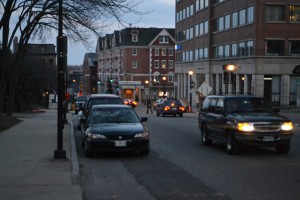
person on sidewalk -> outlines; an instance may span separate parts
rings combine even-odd
[[[146,114],[148,114],[150,108],[151,114],[153,114],[151,101],[150,98],[147,98],[146,102],[147,110]]]

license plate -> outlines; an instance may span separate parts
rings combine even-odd
[[[177,108],[171,108],[171,110],[177,110]]]
[[[275,136],[264,136],[263,139],[264,142],[273,142],[275,140],[274,137]]]
[[[115,141],[115,147],[125,147],[127,144],[125,140],[121,140],[119,141]]]

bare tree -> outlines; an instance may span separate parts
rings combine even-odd
[[[15,98],[15,93],[20,72],[20,66],[25,54],[26,45],[32,40],[39,39],[49,36],[58,29],[58,4],[59,0],[0,0],[0,24],[0,31],[2,35],[0,59],[0,112],[2,112],[3,105],[6,101],[6,111],[7,115],[12,115]],[[64,34],[70,39],[75,42],[81,42],[87,46],[89,45],[89,39],[92,33],[99,36],[104,28],[110,25],[113,19],[117,20],[120,24],[127,24],[121,18],[127,14],[133,14],[140,15],[145,14],[137,10],[137,7],[142,4],[144,0],[63,0],[63,24]],[[13,53],[11,51],[11,47],[16,36],[19,36],[18,51]]]

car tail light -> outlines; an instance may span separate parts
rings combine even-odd
[[[178,108],[182,111],[185,111],[185,108],[181,106],[181,107]]]
[[[169,106],[165,106],[164,109],[166,111],[170,110],[170,107]]]

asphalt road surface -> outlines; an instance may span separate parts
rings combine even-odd
[[[150,199],[165,200],[191,200],[195,199],[208,200],[230,199],[235,200],[300,200],[300,129],[296,127],[290,152],[286,155],[277,154],[275,148],[245,148],[239,155],[233,156],[226,154],[223,143],[215,143],[209,147],[202,146],[199,131],[197,125],[197,113],[187,113],[182,117],[158,117],[154,114],[146,114],[145,107],[137,107],[136,111],[141,116],[148,116],[148,122],[144,123],[149,127],[151,134],[151,151],[148,157],[144,157],[137,153],[100,153],[91,158],[85,158],[80,145],[80,131],[75,131],[78,155],[80,166],[80,183],[83,190],[83,200],[114,199],[130,200],[141,199],[146,200]],[[293,120],[298,120],[298,114],[293,114]],[[76,122],[76,115],[73,115],[74,125]]]

